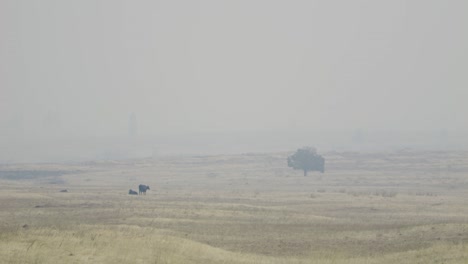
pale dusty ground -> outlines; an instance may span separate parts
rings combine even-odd
[[[400,152],[367,154],[347,153],[324,153],[327,162],[325,174],[312,173],[307,177],[286,167],[286,153],[199,157],[178,157],[141,160],[71,164],[0,165],[0,263],[468,263],[468,207],[466,203],[468,192],[468,152]],[[136,189],[140,182],[152,186],[146,196],[128,196],[128,189]],[[60,189],[67,189],[69,193],[60,193]]]

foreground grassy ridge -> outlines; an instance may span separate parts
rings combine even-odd
[[[0,253],[5,257],[1,260],[7,263],[465,263],[468,259],[468,248],[464,245],[449,245],[442,243],[435,244],[421,250],[408,250],[401,252],[382,255],[378,254],[364,257],[342,257],[340,253],[324,252],[308,257],[275,257],[242,253],[236,253],[178,237],[170,236],[158,230],[131,226],[91,226],[81,225],[72,230],[58,230],[46,228],[34,230],[22,231],[15,233],[3,234],[0,246]]]
[[[466,174],[467,155],[463,153],[404,153],[408,158],[404,159],[396,154],[361,155],[349,153],[342,154],[332,153],[327,157],[329,171],[323,175],[318,174],[307,177],[284,167],[285,154],[175,158],[108,163],[60,165],[26,165],[5,167],[0,169],[49,170],[72,171],[60,176],[25,177],[21,181],[1,180],[0,205],[0,258],[8,263],[293,263],[468,263],[468,208],[465,204],[467,183]],[[153,187],[147,196],[134,197],[126,194],[129,188],[135,188],[138,183],[146,183]],[[59,193],[58,190],[66,188],[70,193]]]

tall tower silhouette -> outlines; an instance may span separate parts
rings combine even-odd
[[[129,118],[128,125],[128,131],[129,135],[131,138],[135,138],[137,135],[137,121],[135,113],[131,113]]]

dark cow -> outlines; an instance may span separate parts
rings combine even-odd
[[[128,194],[131,195],[137,195],[139,194],[135,191],[131,189],[130,189]]]
[[[140,184],[139,187],[139,192],[140,196],[142,194],[146,195],[146,191],[151,189],[150,188],[149,186]]]

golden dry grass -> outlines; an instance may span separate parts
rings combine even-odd
[[[466,204],[468,181],[468,153],[450,152],[408,152],[372,154],[327,153],[327,173],[306,176],[285,167],[285,153],[274,154],[163,158],[155,160],[143,160],[74,164],[47,164],[3,165],[1,171],[25,171],[30,175],[21,180],[4,177],[0,179],[0,262],[7,263],[468,263],[468,208]],[[146,196],[128,196],[128,188],[136,189],[139,182],[150,185],[151,189]],[[41,173],[34,177],[34,170],[70,172],[62,175]],[[60,189],[68,189],[69,193],[60,193]]]

